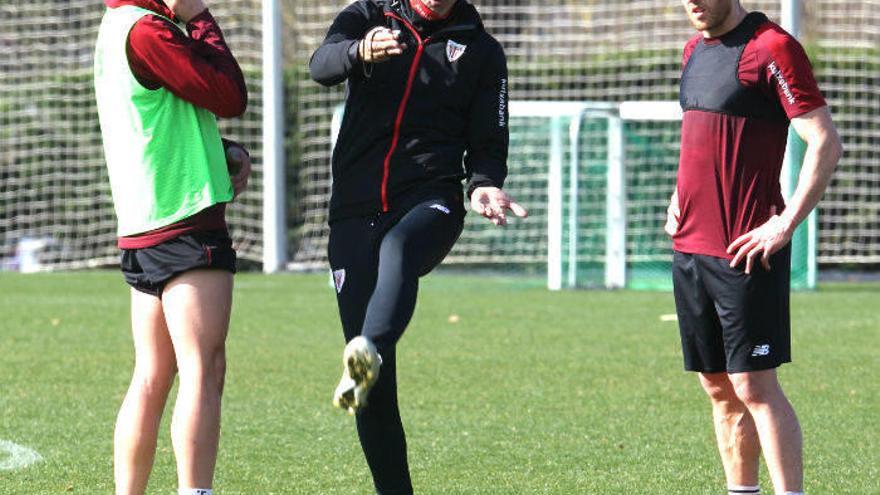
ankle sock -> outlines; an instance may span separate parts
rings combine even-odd
[[[753,486],[732,485],[728,487],[728,495],[760,495],[760,486],[757,485]]]

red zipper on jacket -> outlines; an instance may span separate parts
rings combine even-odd
[[[387,213],[389,208],[387,193],[387,189],[390,171],[390,163],[392,156],[396,149],[400,136],[400,130],[408,101],[423,52],[425,43],[427,43],[430,38],[423,40],[413,26],[401,17],[387,11],[384,15],[397,20],[403,24],[414,36],[418,42],[417,49],[410,68],[407,83],[405,89],[397,114],[395,121],[391,144],[384,161],[383,168],[383,177],[381,187],[382,212]]]

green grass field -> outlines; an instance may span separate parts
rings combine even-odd
[[[440,274],[424,280],[419,308],[399,350],[400,394],[417,494],[724,494],[723,476],[714,445],[709,406],[694,377],[682,372],[676,324],[659,318],[674,311],[671,293],[594,291],[551,293],[518,279]],[[219,494],[369,494],[372,489],[351,418],[329,406],[338,377],[342,344],[333,295],[325,276],[238,275],[228,353],[229,361],[221,449],[215,486]],[[115,416],[126,388],[133,359],[128,327],[128,292],[116,271],[0,277],[0,438],[38,451],[45,460],[24,469],[0,471],[0,494],[112,494],[112,433]],[[794,363],[781,369],[782,381],[799,414],[805,435],[807,494],[878,494],[880,483],[880,285],[837,285],[793,295]],[[149,493],[172,495],[176,485],[166,415]],[[773,493],[765,471],[762,478],[764,493]],[[0,451],[0,465],[10,456]]]

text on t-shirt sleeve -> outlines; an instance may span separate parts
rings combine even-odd
[[[765,52],[765,58],[760,77],[760,84],[771,97],[778,98],[787,116],[791,119],[825,106],[826,102],[815,79],[810,61],[800,43],[786,32],[774,27],[760,34],[759,39]]]

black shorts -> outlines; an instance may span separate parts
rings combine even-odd
[[[123,249],[120,263],[122,272],[127,283],[136,290],[160,297],[167,283],[176,276],[187,271],[200,268],[220,269],[235,273],[236,269],[236,254],[229,236],[225,230],[186,234],[155,246],[139,249]]]
[[[674,293],[680,330],[685,369],[704,373],[757,371],[775,368],[791,360],[789,301],[790,289],[790,262],[791,250],[790,245],[771,256],[769,273],[757,260],[750,275],[744,273],[744,261],[738,268],[729,268],[729,260],[716,257],[675,252],[673,260],[673,275]]]

